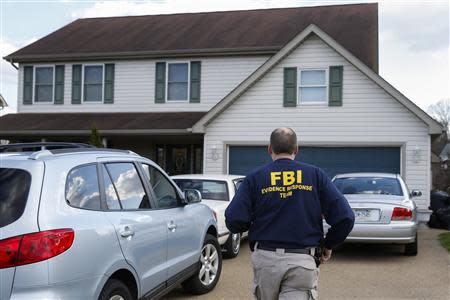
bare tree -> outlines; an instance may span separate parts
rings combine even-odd
[[[446,128],[448,134],[449,133],[450,117],[450,99],[443,99],[428,107],[428,113]]]

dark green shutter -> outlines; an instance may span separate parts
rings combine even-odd
[[[190,103],[199,103],[200,101],[200,91],[201,81],[200,83],[201,77],[201,62],[199,61],[192,61],[190,67]]]
[[[155,72],[155,103],[165,103],[165,95],[166,75],[166,63],[164,62],[158,62],[156,63]]]
[[[81,104],[81,88],[82,74],[82,65],[72,65],[72,104]]]
[[[115,69],[115,65],[113,64],[105,64],[105,76],[104,97],[104,103],[110,104],[114,102],[114,83]]]
[[[284,68],[284,85],[283,106],[286,107],[296,107],[297,103],[297,68],[293,67],[288,67],[290,68]]]
[[[56,65],[55,68],[55,95],[54,104],[64,104],[64,78],[65,66],[63,65]]]
[[[28,105],[32,104],[33,90],[33,67],[31,66],[25,66],[24,69],[23,91],[23,103],[24,105]]]
[[[329,71],[329,106],[342,106],[343,90],[343,66],[330,66]]]

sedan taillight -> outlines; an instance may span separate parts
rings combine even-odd
[[[70,248],[74,239],[74,231],[71,229],[58,229],[28,234],[0,240],[0,269],[12,267],[39,262],[56,256],[64,252]]]
[[[392,214],[391,220],[395,221],[402,220],[411,220],[412,218],[413,213],[412,210],[406,208],[396,207],[395,207]]]

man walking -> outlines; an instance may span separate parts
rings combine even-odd
[[[291,128],[278,128],[271,133],[269,151],[273,162],[254,171],[245,178],[225,213],[227,227],[233,233],[249,231],[249,238],[252,251],[252,262],[254,273],[253,295],[258,299],[317,299],[318,264],[330,260],[333,247],[343,242],[354,226],[354,215],[346,199],[335,187],[327,175],[320,168],[293,160],[298,152],[297,136]],[[317,264],[314,256],[322,243],[324,251]],[[324,240],[322,218],[331,226]]]

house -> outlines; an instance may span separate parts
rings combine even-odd
[[[0,110],[1,110],[9,105],[7,103],[6,101],[0,93]]]
[[[0,118],[0,137],[23,141],[41,139],[86,140],[94,125],[110,146],[131,149],[153,159],[171,174],[200,172],[246,174],[249,170],[270,160],[266,151],[270,132],[278,126],[288,126],[297,131],[301,147],[298,159],[321,166],[331,177],[337,173],[366,171],[399,173],[404,177],[410,189],[419,189],[424,193],[416,200],[424,219],[428,208],[431,181],[430,144],[444,130],[438,123],[378,75],[378,4],[353,4],[311,7],[126,17],[80,19],[3,58],[19,67],[18,114]]]

